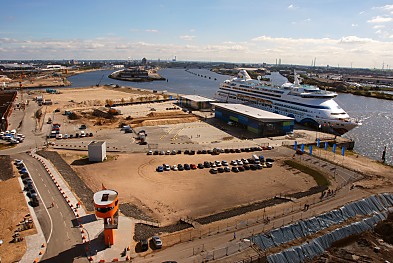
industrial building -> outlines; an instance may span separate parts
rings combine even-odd
[[[288,134],[293,132],[294,124],[294,118],[284,116],[259,109],[241,104],[216,103],[212,103],[215,109],[215,118],[219,119],[226,122],[231,125],[241,127],[259,136],[263,137],[276,136],[280,136]]]
[[[9,122],[8,124],[8,119],[12,112],[13,108],[13,104],[17,96],[17,92],[15,91],[0,91],[0,131],[6,131],[8,128]]]
[[[103,162],[106,158],[106,141],[92,141],[88,146],[88,157],[90,162]]]
[[[211,103],[215,101],[215,100],[197,95],[181,95],[180,98],[179,102],[180,106],[193,109],[194,110],[207,110],[212,108]]]

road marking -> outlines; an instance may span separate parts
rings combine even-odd
[[[49,194],[50,194],[50,190],[48,189]]]
[[[48,215],[50,222],[50,231],[47,241],[46,239],[46,243],[49,243],[53,230],[53,224],[52,219],[46,205],[43,200],[44,200],[40,194],[40,193],[36,187],[36,191],[41,200],[44,205],[44,209],[45,209]],[[31,173],[28,170],[28,169],[26,165],[26,169],[29,174]],[[31,177],[32,180],[35,186],[35,184],[33,178]]]
[[[62,218],[63,216],[63,215],[61,211],[59,212],[61,216]]]
[[[44,186],[47,187],[45,183],[44,182]]]
[[[43,178],[41,177],[42,182],[44,182]]]
[[[65,226],[65,228],[66,226],[67,228],[66,223],[64,220],[63,222]]]
[[[69,234],[70,233],[66,232],[67,236],[67,239],[70,239]]]

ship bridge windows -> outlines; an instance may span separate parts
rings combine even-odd
[[[247,93],[241,90],[239,89],[241,88],[234,87],[230,89],[227,89],[223,87],[222,86],[221,90],[229,92],[235,92],[238,94],[242,94],[260,98],[270,100],[272,100],[276,102],[281,102],[286,103],[289,105],[299,106],[302,107],[316,109],[325,109],[329,110],[330,108],[329,106],[317,105],[303,103],[287,100],[280,98],[280,95],[270,94],[263,93],[265,94],[263,95],[259,95],[263,92],[257,91],[253,91],[247,90]],[[252,93],[252,94],[249,93],[253,92]],[[268,96],[263,96],[266,95]]]
[[[333,112],[329,114],[334,115],[344,115],[347,113],[343,112],[334,113]]]

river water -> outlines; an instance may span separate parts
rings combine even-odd
[[[377,160],[381,160],[382,152],[387,145],[386,158],[386,162],[393,165],[393,128],[391,127],[393,123],[393,104],[391,101],[358,96],[350,94],[339,94],[335,100],[351,117],[357,118],[363,120],[363,124],[343,136],[355,140],[355,151],[360,154]],[[137,82],[130,82],[111,79],[107,76],[114,71],[109,70],[97,71],[76,75],[67,79],[72,82],[72,88],[80,87],[93,86],[100,82],[101,85],[108,84],[116,84],[122,86],[129,86],[146,89],[157,90],[161,91],[166,90],[173,93],[188,94],[194,94],[212,98],[220,83],[229,78],[228,76],[220,75],[205,69],[191,69],[188,72],[183,69],[162,69],[158,73],[169,81]],[[277,74],[272,74],[272,80],[277,84],[284,83],[286,79]]]

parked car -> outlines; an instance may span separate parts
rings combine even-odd
[[[170,171],[171,169],[169,165],[167,164],[163,164],[164,170],[166,171]]]
[[[210,168],[211,167],[209,162],[207,161],[204,162],[204,167],[206,168]]]
[[[202,163],[198,163],[197,167],[200,169],[204,169],[205,168],[203,164]]]
[[[141,252],[143,252],[147,251],[149,247],[148,245],[148,241],[147,239],[143,239],[139,241],[140,245]]]
[[[184,164],[184,169],[186,170],[190,170],[191,169],[189,164],[185,163],[187,164]]]
[[[240,171],[239,170],[238,167],[234,166],[233,166],[231,170],[233,170],[231,171],[236,173]]]
[[[154,244],[155,248],[159,249],[162,248],[162,242],[160,238],[161,237],[155,236],[153,236],[152,239],[152,243]]]
[[[177,167],[178,167],[178,171],[183,171],[184,169],[183,165],[182,164],[178,164]]]
[[[150,149],[147,153],[147,155],[152,155],[153,153]]]
[[[197,166],[194,164],[190,164],[190,168],[194,170],[195,169],[197,169]]]
[[[246,169],[242,166],[238,166],[238,168],[240,172],[244,172],[245,170]]]
[[[224,173],[224,168],[220,167],[218,169],[217,167],[218,173]]]
[[[225,172],[230,172],[231,169],[227,166],[225,166],[224,169]]]
[[[212,168],[208,171],[212,174],[217,174],[218,172],[219,171],[215,168]]]
[[[157,172],[163,172],[164,170],[165,169],[161,166],[158,166],[156,169]]]
[[[32,184],[33,182],[31,178],[30,177],[26,177],[28,178],[25,178],[22,180],[23,184],[27,185],[28,183]]]
[[[178,169],[177,165],[173,165],[172,168],[173,171],[178,171]]]

